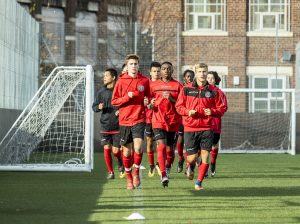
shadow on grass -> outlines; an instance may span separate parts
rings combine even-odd
[[[226,188],[219,188],[205,189],[201,191],[199,191],[191,190],[190,192],[195,195],[203,197],[254,197],[279,196],[277,197],[284,196],[300,196],[300,194],[299,187],[295,186],[291,187],[253,187],[233,188],[234,187]]]
[[[95,156],[95,165],[94,169],[91,173],[75,172],[0,172],[1,185],[0,186],[0,217],[1,223],[28,223],[32,224],[39,223],[51,223],[62,224],[73,223],[71,224],[94,223],[89,221],[89,216],[96,207],[97,201],[103,190],[103,186],[106,182],[105,175],[106,172],[99,172],[99,170],[106,170],[102,160],[103,154],[97,153]]]

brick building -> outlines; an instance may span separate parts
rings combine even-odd
[[[233,88],[297,88],[296,46],[300,39],[300,2],[296,0],[180,0],[167,1],[149,0],[144,1],[120,0],[109,1],[105,0],[18,0],[35,18],[41,22],[42,29],[41,44],[41,72],[47,75],[53,67],[59,65],[80,65],[93,64],[98,77],[106,67],[111,66],[120,69],[125,55],[129,53],[137,53],[141,58],[142,65],[141,70],[146,74],[149,65],[152,60],[162,61],[167,59],[175,65],[175,77],[180,80],[183,70],[203,61],[209,65],[209,69],[218,71],[222,78],[221,87]],[[272,99],[267,98],[255,101],[255,111],[272,110]],[[275,105],[279,111],[284,108],[284,103]]]
[[[124,57],[128,52],[132,52],[132,38],[128,37],[133,25],[132,25],[136,18],[136,2],[132,1],[114,0],[110,1],[106,0],[17,0],[41,25],[40,43],[41,77],[49,74],[54,67],[60,65],[85,65],[89,64],[93,65],[97,75],[100,76],[103,70],[110,66],[120,69],[122,65]],[[125,40],[126,36],[126,48],[121,49],[122,42],[120,39]],[[123,35],[124,31],[128,32]],[[115,24],[123,24],[118,26]],[[115,49],[118,49],[117,53]]]
[[[221,87],[231,88],[272,89],[281,89],[296,88],[296,110],[300,112],[300,98],[297,99],[300,89],[299,75],[300,67],[300,50],[299,46],[300,36],[300,2],[296,0],[181,0],[167,1],[149,0],[154,8],[151,22],[153,41],[153,51],[159,61],[167,59],[176,65],[177,77],[187,68],[192,67],[195,63],[203,62],[209,64],[209,70],[216,70],[222,77]],[[278,139],[274,134],[257,134],[262,127],[257,129],[260,125],[251,123],[251,112],[268,112],[263,114],[267,116],[258,123],[267,124],[283,119],[277,117],[276,112],[289,112],[288,103],[289,99],[281,93],[271,94],[260,93],[251,95],[243,94],[228,96],[230,103],[230,112],[250,112],[246,117],[250,122],[240,129],[241,120],[231,127],[233,128],[223,131],[230,136],[223,136],[223,140],[228,137],[228,143],[233,141],[231,137],[233,132],[240,133],[247,129],[256,131],[247,133],[243,138],[260,135],[268,138],[274,142]],[[296,132],[297,148],[300,144],[300,133]],[[169,38],[173,36],[173,41]],[[300,125],[298,121],[296,126]],[[284,126],[288,126],[289,122]]]
[[[191,68],[195,63],[203,62],[209,64],[209,69],[217,71],[222,77],[221,87],[232,88],[275,89],[300,88],[299,75],[300,61],[296,51],[296,47],[300,39],[300,2],[295,0],[141,0],[52,0],[17,0],[42,24],[41,61],[41,73],[48,74],[52,67],[58,65],[81,65],[92,64],[99,78],[106,67],[111,66],[120,69],[125,55],[129,53],[137,53],[141,58],[142,65],[141,70],[146,73],[151,60],[162,61],[167,60],[173,62],[175,69],[174,77],[180,80],[182,72],[187,68]],[[250,98],[242,95],[242,100],[238,106],[240,111],[247,111],[251,103],[253,112],[275,112],[286,111],[286,98],[270,94],[261,94]]]

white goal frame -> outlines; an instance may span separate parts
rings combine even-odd
[[[253,147],[250,143],[245,140],[245,144],[241,144],[240,146],[224,148],[222,145],[222,138],[225,134],[223,129],[226,129],[226,124],[225,119],[226,113],[231,113],[230,112],[231,108],[231,102],[228,102],[228,112],[227,111],[222,119],[222,130],[219,148],[219,153],[287,153],[292,155],[296,155],[296,112],[295,93],[295,89],[259,89],[237,88],[225,88],[221,90],[227,95],[234,93],[236,94],[241,93],[247,94],[262,93],[278,93],[289,94],[289,104],[290,104],[288,113],[290,117],[289,118],[289,129],[288,144],[283,144],[282,148],[265,148],[261,149]],[[232,100],[232,102],[238,100],[238,95],[236,95],[236,98]],[[248,110],[250,110],[250,106],[248,106]],[[259,113],[257,112],[250,112],[253,113]],[[228,138],[227,141],[231,141]],[[225,133],[230,134],[231,133]]]
[[[90,172],[93,168],[93,156],[94,150],[93,146],[94,132],[93,128],[94,120],[92,109],[92,103],[94,96],[94,73],[91,65],[86,66],[73,66],[68,67],[66,66],[56,67],[51,73],[15,122],[0,143],[0,167],[0,171],[83,171]],[[85,94],[84,105],[85,111],[81,112],[84,121],[82,125],[83,127],[83,135],[80,147],[80,158],[72,157],[66,161],[55,163],[49,163],[45,162],[39,163],[31,163],[30,160],[23,162],[27,157],[29,158],[33,150],[31,147],[38,147],[39,141],[27,141],[32,143],[27,143],[26,139],[43,137],[58,113],[62,106],[66,103],[67,97],[71,98],[73,92],[82,81],[85,85]],[[49,114],[53,112],[53,115],[49,115],[50,118],[44,119],[45,121],[44,127],[34,127],[35,135],[38,133],[38,137],[32,137],[32,129],[27,128],[34,122],[39,119],[44,120],[39,110],[47,98],[46,93],[51,96],[50,87],[58,82],[58,77],[65,76],[63,75],[73,78],[70,86],[67,78],[62,82],[67,83],[66,91],[65,88],[57,92],[59,93],[65,91],[64,95],[56,94],[64,99],[57,100],[60,107],[49,111]],[[17,154],[17,156],[22,149],[23,151],[22,155],[26,155],[20,159],[10,158]],[[15,143],[22,133],[25,133],[25,137],[21,137],[26,141]],[[10,154],[9,158],[5,160],[1,158],[7,156],[5,155]],[[51,101],[49,108],[51,108]],[[15,155],[13,151],[16,151]]]

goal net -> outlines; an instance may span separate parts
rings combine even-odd
[[[26,170],[49,171],[91,171],[93,163],[93,119],[91,107],[91,103],[93,99],[93,71],[90,65],[85,67],[59,67],[55,68],[35,95],[0,143],[0,170]]]
[[[295,89],[241,89],[235,88],[237,89],[222,89],[226,95],[228,103],[228,110],[222,118],[222,130],[220,144],[220,152],[225,153],[289,153],[293,155],[295,154],[295,135],[296,131],[295,96]]]

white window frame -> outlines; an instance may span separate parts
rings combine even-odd
[[[276,29],[276,24],[279,24],[279,14],[275,13],[261,13],[259,14],[260,20],[260,25],[259,30],[272,30]],[[266,17],[267,16],[274,16],[275,18],[275,20],[274,27],[270,28],[266,27],[264,27],[264,17]]]
[[[207,6],[211,4],[207,2],[210,0],[204,0],[204,3],[189,3],[188,0],[185,0],[185,26],[184,30],[183,35],[192,35],[196,33],[200,35],[202,34],[209,35],[229,35],[226,31],[226,0],[221,0],[221,3],[216,3],[212,5],[215,5],[221,8],[221,12],[207,12]],[[206,16],[211,18],[211,26],[208,28],[199,28],[198,20],[199,16]],[[190,6],[203,6],[204,10],[204,12],[195,12],[189,13],[188,11],[188,7]],[[222,20],[221,25],[222,29],[216,29],[216,17],[217,15],[221,16]],[[194,16],[193,17],[193,28],[191,29],[188,28],[188,22],[187,22],[190,15]]]
[[[271,3],[271,0],[268,0],[267,4],[254,3],[254,0],[249,0],[249,32],[246,34],[249,36],[275,36],[276,34],[276,24],[278,24],[278,35],[281,36],[292,36],[292,33],[290,31],[291,21],[290,17],[291,12],[290,7],[290,0],[285,0],[284,3],[275,3]],[[274,26],[274,28],[265,28],[263,22],[264,15],[265,16],[271,16],[274,15],[276,20]],[[258,5],[263,5],[267,6],[268,10],[266,11],[260,12],[254,11],[252,13],[252,8]],[[284,10],[283,12],[273,12],[271,11],[271,7],[275,5],[281,5],[283,4]],[[284,29],[280,28],[280,23],[279,25],[281,15],[284,15],[285,18],[284,23]],[[253,24],[254,20],[253,22],[252,20],[254,16],[253,13],[258,16],[256,17],[259,19],[258,24]]]
[[[250,107],[251,105],[250,111],[253,112],[263,112],[267,113],[276,112],[282,112],[286,113],[287,111],[286,93],[282,93],[281,96],[274,95],[277,93],[264,93],[268,96],[266,97],[256,97],[256,93],[253,93],[250,95],[251,101]],[[277,76],[271,75],[273,76],[252,76],[252,83],[253,89],[258,89],[260,88],[255,88],[255,79],[259,78],[263,78],[267,79],[268,83],[268,87],[263,89],[285,89],[286,83],[286,77],[281,75],[276,77]],[[283,110],[277,111],[272,110],[271,105],[272,100],[276,100],[284,102],[283,103]],[[258,109],[255,108],[255,102],[259,102],[257,101],[267,101],[267,111],[263,110],[262,111]],[[272,85],[272,81],[277,79],[278,80],[282,80],[282,88],[273,88]]]
[[[267,89],[284,89],[289,88],[289,77],[293,75],[293,69],[292,67],[284,66],[286,67],[280,66],[277,67],[273,66],[248,66],[247,69],[247,74],[249,77],[250,88],[256,89],[260,89],[259,88],[255,88],[255,79],[258,78],[264,78],[268,79],[268,84]],[[265,98],[255,97],[255,93],[251,93],[249,96],[249,111],[252,112],[261,112],[265,113],[278,112],[284,112],[284,113],[288,112],[287,103],[287,94],[283,93],[281,96],[275,95],[277,93],[273,93],[269,92]],[[276,99],[279,100],[283,101],[283,111],[277,111],[271,110],[271,101]],[[266,111],[262,111],[256,110],[255,105],[255,101],[266,101],[267,99],[267,109]],[[272,80],[276,80],[274,79],[282,80],[282,87],[280,88],[276,88],[272,87]]]

